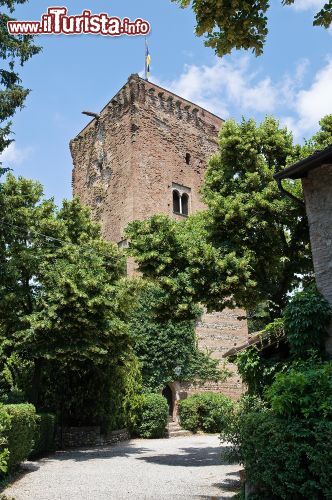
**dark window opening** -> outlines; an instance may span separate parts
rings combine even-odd
[[[173,191],[173,212],[176,213],[180,213],[180,196],[178,191],[174,190]]]
[[[181,200],[182,202],[182,214],[187,216],[188,215],[189,205],[189,198],[187,194],[185,193],[184,193]]]
[[[191,156],[189,153],[187,153],[185,159],[186,157],[186,164],[189,165],[190,164]]]

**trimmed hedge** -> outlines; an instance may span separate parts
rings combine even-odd
[[[168,405],[166,400],[162,395],[153,393],[143,394],[143,399],[141,411],[140,422],[136,430],[137,435],[144,438],[160,438],[164,437],[166,427],[168,419]]]
[[[184,400],[180,401],[179,406],[179,411],[180,423],[183,428],[195,433],[200,430],[209,433],[217,433],[222,431],[227,426],[229,421],[233,414],[234,404],[232,400],[222,394],[205,392],[193,395]]]
[[[31,454],[31,457],[37,457],[54,450],[55,424],[55,415],[48,413],[42,413],[36,415],[36,421],[35,440],[34,447]]]
[[[33,447],[36,425],[36,414],[35,407],[30,404],[14,404],[3,406],[1,410],[5,412],[9,416],[10,422],[9,430],[8,428],[4,434],[6,441],[6,446],[9,451],[9,455],[7,465],[8,470],[11,470],[20,463],[27,459]]]
[[[0,471],[1,475],[7,472],[7,463],[9,455],[9,451],[7,445],[7,439],[6,437],[8,433],[10,426],[10,418],[8,414],[4,410],[4,406],[0,404]]]

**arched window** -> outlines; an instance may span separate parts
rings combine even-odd
[[[181,199],[182,209],[181,213],[186,216],[188,215],[189,207],[189,198],[187,194],[185,193],[183,193]]]
[[[173,190],[173,212],[176,213],[181,213],[180,208],[180,195],[178,191],[177,190]]]

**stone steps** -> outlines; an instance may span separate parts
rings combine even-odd
[[[174,421],[170,420],[167,429],[166,428],[167,433],[167,437],[171,438],[172,437],[176,437],[189,436],[193,434],[189,431],[182,428],[177,421]]]

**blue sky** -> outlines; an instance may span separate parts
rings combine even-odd
[[[182,10],[169,0],[85,0],[64,0],[59,4],[67,6],[70,14],[79,14],[86,7],[95,13],[106,12],[116,16],[147,19],[152,27],[149,43],[152,60],[151,80],[209,109],[224,118],[253,117],[259,121],[267,114],[273,114],[292,129],[297,141],[310,136],[317,129],[319,117],[332,112],[332,32],[312,26],[313,15],[325,1],[317,0],[295,0],[296,7],[282,7],[278,0],[274,0],[269,17],[269,35],[263,56],[257,58],[247,51],[236,52],[220,60],[214,56],[213,50],[205,47],[202,39],[194,35],[195,18],[190,9]],[[26,107],[14,116],[15,143],[5,152],[2,159],[5,164],[12,167],[15,174],[39,180],[45,187],[46,196],[55,196],[56,203],[71,196],[71,175],[72,165],[68,144],[89,120],[80,113],[85,109],[98,112],[123,85],[131,73],[142,73],[144,66],[144,39],[140,37],[109,38],[100,36],[81,35],[77,36],[43,36],[36,38],[44,51],[30,60],[21,71],[24,85],[32,90],[26,102]],[[47,1],[39,0],[17,7],[15,17],[21,20],[39,19],[51,4]]]

